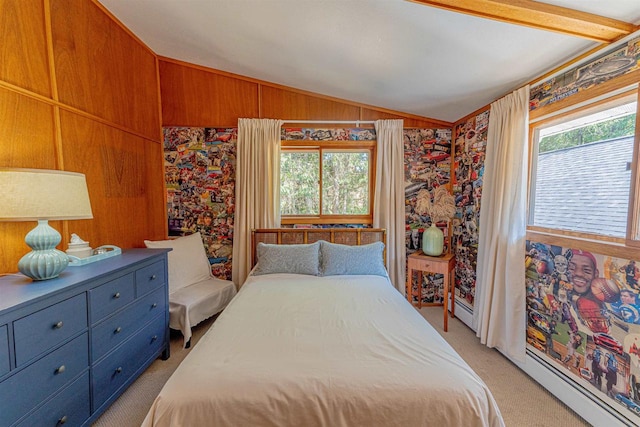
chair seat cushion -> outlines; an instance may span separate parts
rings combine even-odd
[[[182,331],[185,346],[191,337],[191,327],[196,325],[202,321],[222,311],[236,294],[236,288],[233,282],[214,278],[210,278],[176,290],[169,295],[170,328]]]

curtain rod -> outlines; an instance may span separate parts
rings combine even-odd
[[[307,124],[305,123],[314,124],[355,124],[357,127],[361,124],[374,124],[376,121],[355,120],[341,121],[334,121],[312,120],[283,120],[283,124],[288,123],[296,123]]]

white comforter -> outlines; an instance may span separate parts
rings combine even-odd
[[[504,426],[499,410],[487,386],[442,338],[391,285],[387,278],[376,276],[341,276],[323,277],[277,274],[249,278],[238,294],[170,378],[151,407],[143,426],[397,426]]]

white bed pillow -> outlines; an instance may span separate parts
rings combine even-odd
[[[321,239],[320,252],[321,263],[320,266],[320,273],[322,276],[339,275],[371,275],[388,276],[383,261],[383,256],[384,244],[380,242],[357,246],[353,246],[331,243]]]
[[[319,276],[319,253],[320,243],[316,242],[312,244],[288,244],[278,245],[259,242],[257,246],[257,264],[254,269],[253,275],[259,275],[281,273],[286,273],[299,274]]]
[[[170,248],[173,250],[168,253],[169,291],[170,294],[185,287],[208,279],[212,277],[209,262],[203,244],[200,232],[174,239],[158,241],[153,241],[145,240],[144,242],[147,248]]]

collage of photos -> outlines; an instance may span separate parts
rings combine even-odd
[[[475,295],[476,269],[479,232],[480,202],[482,190],[489,117],[489,109],[458,125],[454,130],[454,141],[455,146],[453,186],[456,204],[456,214],[453,220],[452,235],[453,248],[456,255],[456,294],[461,302],[473,308]]]
[[[333,128],[327,129],[305,128],[282,128],[281,133],[281,140],[292,141],[306,140],[319,141],[372,141],[376,140],[375,128]]]
[[[406,240],[407,254],[413,253],[422,248],[422,232],[431,225],[431,219],[416,212],[415,208],[417,195],[422,188],[431,191],[437,187],[449,184],[451,167],[451,129],[403,129],[405,161],[404,169],[405,181],[405,210]],[[442,303],[444,297],[443,276],[439,274],[423,274],[421,284],[420,282],[422,303]],[[449,251],[449,225],[445,222],[435,224],[444,232],[445,252]],[[416,304],[417,298],[418,276],[415,276],[413,285]]]
[[[527,343],[559,366],[571,377],[603,399],[610,399],[635,414],[640,422],[640,267],[637,261],[606,256],[574,248],[568,248],[528,241],[525,259],[527,295]]]
[[[165,127],[164,132],[164,158],[167,193],[167,205],[170,236],[182,236],[200,231],[205,248],[214,276],[231,281],[231,267],[235,198],[235,169],[237,129],[174,127]]]
[[[623,45],[596,58],[583,65],[575,67],[532,88],[530,94],[530,111],[560,100],[616,77],[638,69],[640,60],[640,37],[628,41]]]

